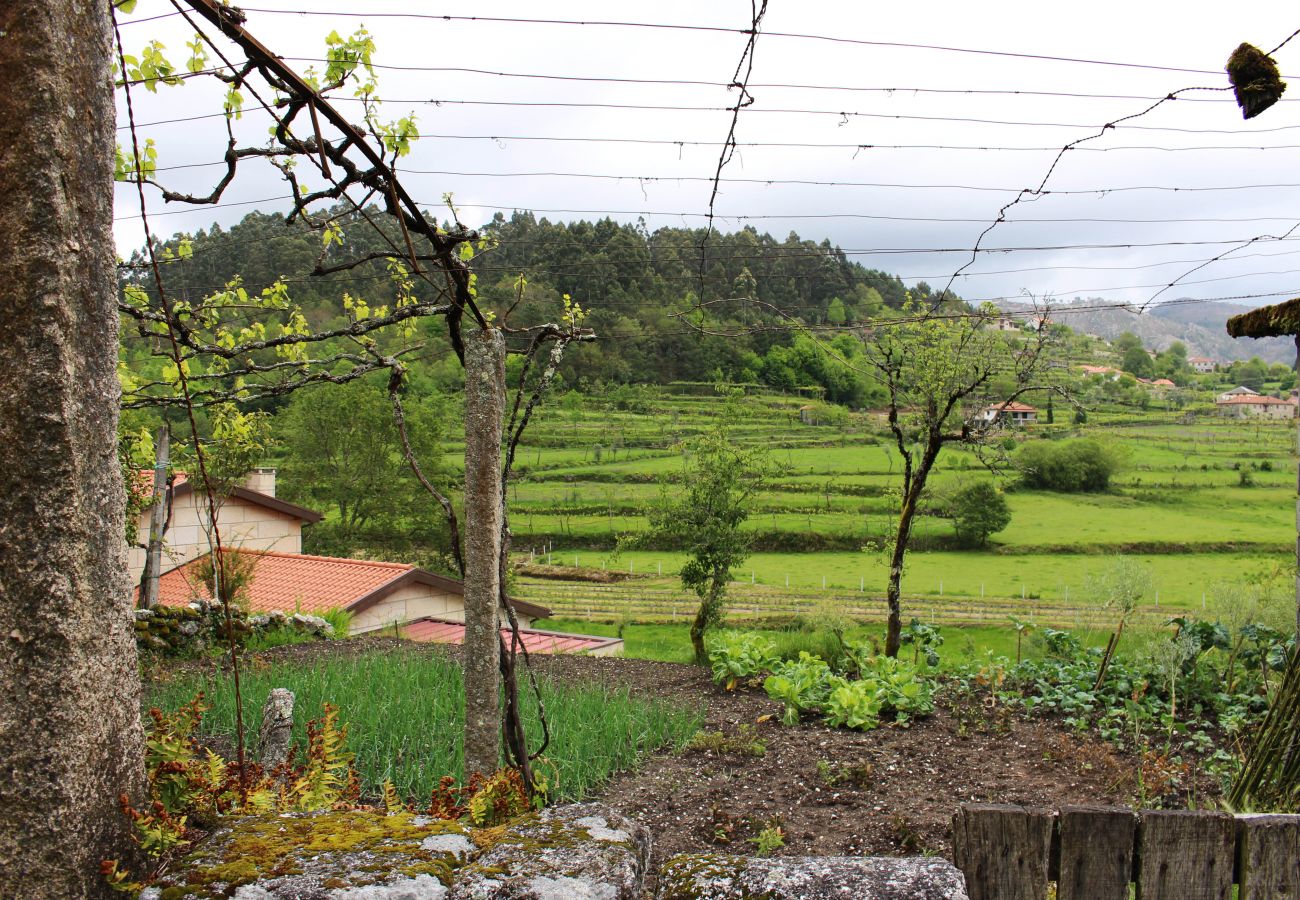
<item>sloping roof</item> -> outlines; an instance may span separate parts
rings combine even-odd
[[[250,609],[255,612],[273,611],[318,613],[335,608],[359,610],[408,584],[423,584],[463,596],[463,585],[458,581],[406,564],[286,553],[231,550],[256,559],[248,590]],[[209,587],[197,581],[196,572],[205,555],[160,576],[159,600],[166,605],[184,605],[196,597],[211,598]],[[513,600],[516,610],[532,617],[545,617],[551,613],[547,608],[520,600]]]
[[[231,495],[245,501],[300,520],[306,524],[313,524],[320,521],[323,517],[321,513],[239,485],[232,490]],[[151,493],[153,485],[153,469],[136,471],[135,482],[132,486],[134,491],[141,496],[146,496]],[[173,500],[193,492],[195,488],[184,471],[176,471],[173,477]]]
[[[1003,404],[993,404],[987,407],[986,411],[991,412],[1018,413],[1036,413],[1037,409],[1029,405],[1014,401]]]
[[[1221,405],[1293,405],[1291,401],[1263,395],[1235,395],[1221,398],[1216,400],[1216,404]]]
[[[1174,387],[1176,386],[1174,382],[1166,378],[1162,378],[1151,382],[1154,386],[1169,387]]]
[[[520,636],[528,653],[551,654],[589,652],[612,647],[623,642],[618,638],[593,636],[520,628]],[[409,639],[420,642],[460,644],[464,641],[465,625],[457,623],[445,622],[431,618],[421,618],[405,624],[402,628],[403,635]],[[508,641],[512,638],[510,629],[502,629],[502,637]]]

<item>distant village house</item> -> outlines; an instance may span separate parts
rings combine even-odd
[[[1246,395],[1220,396],[1215,405],[1221,416],[1240,419],[1255,418],[1287,420],[1297,418],[1297,399],[1293,397],[1283,400],[1268,395]]]
[[[984,408],[977,416],[977,420],[989,424],[1008,424],[1013,426],[1037,423],[1037,409],[1024,403],[1014,402],[991,405]]]

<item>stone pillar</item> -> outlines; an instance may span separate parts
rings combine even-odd
[[[264,769],[268,771],[287,762],[292,739],[293,713],[295,702],[295,695],[289,690],[282,688],[275,688],[270,691],[262,711],[262,721],[259,734],[259,762]]]

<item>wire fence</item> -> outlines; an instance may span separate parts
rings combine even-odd
[[[556,617],[585,619],[594,622],[687,623],[699,605],[699,599],[686,591],[624,583],[610,584],[521,580],[516,589],[516,598],[548,607]],[[1082,629],[1113,626],[1118,613],[1102,606],[1032,598],[941,597],[913,595],[902,598],[904,619],[916,618],[934,624],[952,626],[1006,626],[1013,617],[1043,627]],[[883,622],[888,614],[883,595],[831,590],[819,592],[794,591],[790,592],[747,591],[738,584],[728,596],[727,619],[737,622],[815,616],[830,613],[865,622]],[[1169,619],[1171,609],[1147,604],[1136,609],[1127,619],[1132,626],[1159,626]]]

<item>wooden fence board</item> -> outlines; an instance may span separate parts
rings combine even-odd
[[[1230,900],[1233,885],[1236,824],[1232,816],[1224,813],[1184,811],[1143,811],[1140,815],[1138,834],[1138,874],[1137,900]]]
[[[1267,898],[1300,898],[1300,815],[1245,815],[1237,818],[1239,900],[1263,900]]]
[[[1137,817],[1131,810],[1123,808],[1077,806],[1061,808],[1058,816],[1059,856],[1057,900],[1128,900],[1130,883],[1132,879]]]
[[[952,827],[956,865],[965,872],[970,900],[1044,900],[1047,894],[1054,816],[1049,810],[990,804],[967,804],[962,806],[954,817]]]

